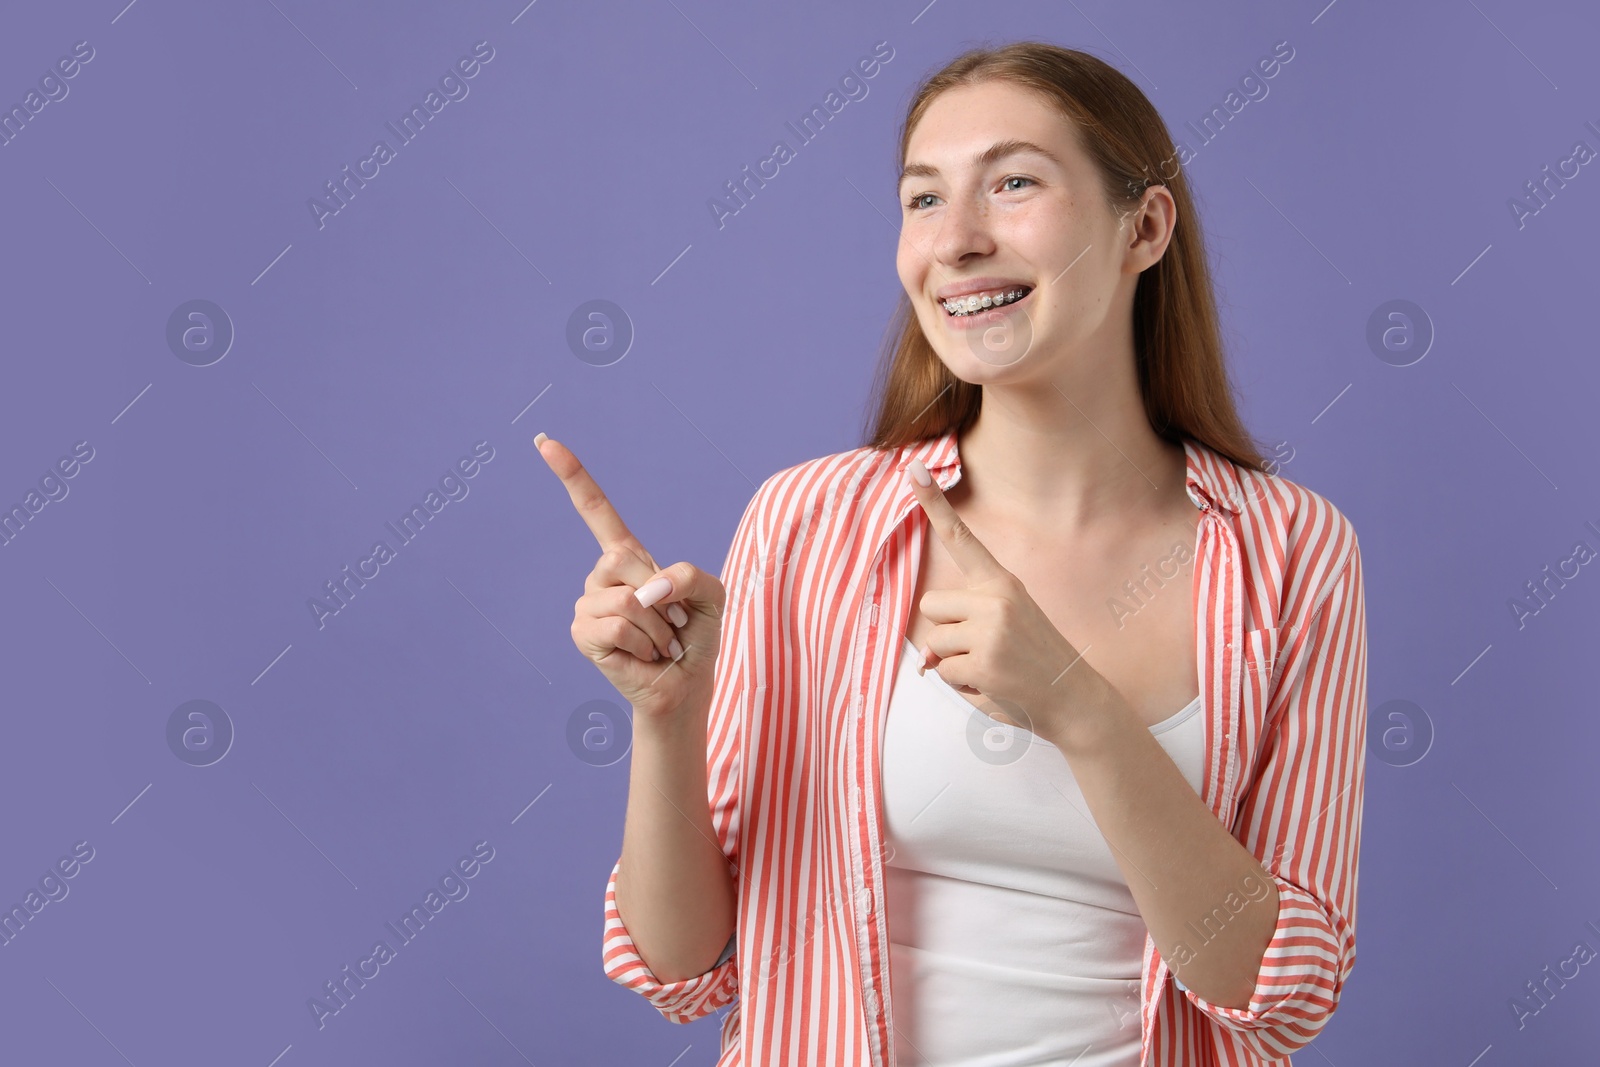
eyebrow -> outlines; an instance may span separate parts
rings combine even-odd
[[[972,156],[972,164],[976,167],[985,167],[999,160],[1016,154],[1031,153],[1039,155],[1059,166],[1063,165],[1056,155],[1039,145],[1029,141],[1017,139],[1009,139],[997,142]],[[911,163],[903,168],[896,187],[901,187],[909,177],[937,177],[940,173],[937,167],[926,163]]]

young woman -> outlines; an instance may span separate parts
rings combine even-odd
[[[632,535],[570,451],[540,434],[539,447],[605,550],[576,606],[572,636],[634,708],[634,743],[624,842],[605,892],[605,972],[681,1023],[726,1007],[719,1064],[1280,1065],[1326,1024],[1352,966],[1365,729],[1365,625],[1360,556],[1352,524],[1323,497],[1265,470],[1233,407],[1194,203],[1162,119],[1130,80],[1090,55],[1024,42],[961,56],[920,86],[902,127],[898,267],[905,294],[869,444],[773,474],[750,501],[718,580],[684,561],[662,569]]]

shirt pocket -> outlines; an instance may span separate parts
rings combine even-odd
[[[1265,627],[1245,631],[1241,667],[1241,712],[1245,723],[1260,724],[1264,718],[1282,667],[1279,655],[1280,645],[1280,627]]]
[[[1245,752],[1239,743],[1230,746],[1231,793],[1236,794],[1241,775],[1250,772],[1255,762],[1256,752],[1263,735],[1266,716],[1281,672],[1280,627],[1265,627],[1244,631],[1238,690],[1239,712],[1235,740],[1249,747]]]

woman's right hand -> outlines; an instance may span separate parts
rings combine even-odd
[[[578,650],[595,663],[637,714],[664,719],[685,708],[709,705],[725,597],[722,581],[685,561],[662,569],[627,527],[596,482],[567,447],[541,434],[534,440],[541,455],[564,484],[577,511],[598,541],[603,553],[585,580],[584,595],[575,602],[571,633]],[[642,589],[649,604],[635,596]]]

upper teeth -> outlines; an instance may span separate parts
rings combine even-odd
[[[972,314],[991,307],[1005,304],[1019,299],[1030,290],[1026,287],[1017,287],[1012,289],[991,293],[975,294],[943,300],[942,305],[950,314],[958,316]]]

